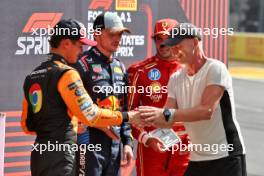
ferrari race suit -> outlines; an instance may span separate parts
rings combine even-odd
[[[122,123],[123,116],[121,112],[98,108],[98,106],[93,103],[90,97],[85,90],[78,72],[68,65],[64,58],[60,55],[52,53],[48,55],[48,60],[44,62],[26,77],[24,84],[24,93],[23,108],[21,122],[22,129],[29,134],[37,134],[34,147],[31,153],[31,172],[32,176],[37,176],[41,175],[46,176],[75,176],[75,151],[77,146],[76,141],[76,132],[77,122],[80,121],[89,126],[105,127],[109,125],[118,125]]]
[[[126,111],[127,109],[127,95],[124,90],[124,87],[128,85],[128,80],[126,71],[124,65],[114,57],[111,61],[95,47],[92,47],[91,49],[83,53],[76,65],[76,68],[79,72],[84,83],[85,88],[91,97],[94,103],[95,103],[100,107],[113,110]],[[94,176],[109,175],[113,176],[117,175],[120,167],[121,151],[121,146],[120,139],[123,145],[132,145],[131,127],[127,122],[121,124],[121,126],[114,126],[107,128],[87,128],[88,136],[88,144],[100,144],[102,149],[101,151],[88,151],[85,153],[80,154],[79,161],[77,161],[79,166],[78,174],[89,176]]]
[[[180,67],[176,61],[169,61],[163,60],[157,57],[158,56],[154,56],[144,60],[140,62],[136,63],[129,67],[128,71],[130,86],[135,86],[136,90],[129,94],[129,109],[131,110],[136,108],[141,105],[158,107],[162,107],[165,105],[167,97],[167,85],[170,75],[179,69]],[[188,164],[189,158],[189,151],[178,151],[173,154],[169,151],[162,153],[155,152],[152,148],[145,146],[142,140],[143,135],[147,132],[149,132],[155,129],[154,127],[145,127],[144,130],[132,126],[132,132],[133,136],[138,140],[136,165],[137,167],[137,176],[166,176],[170,175],[177,176],[181,176],[183,175]],[[174,129],[180,137],[183,143],[188,143],[188,137],[185,131],[184,126],[176,126],[172,129]],[[144,93],[138,91],[144,87]]]

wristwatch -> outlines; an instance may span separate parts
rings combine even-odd
[[[170,119],[172,115],[171,111],[169,109],[165,108],[163,111],[163,115],[164,115],[166,121],[168,122]]]

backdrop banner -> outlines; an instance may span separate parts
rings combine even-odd
[[[134,62],[149,57],[155,53],[156,49],[151,36],[156,21],[163,18],[172,18],[180,22],[190,22],[201,28],[205,35],[202,37],[204,49],[208,57],[218,59],[227,64],[227,35],[220,35],[228,30],[228,0],[55,0],[11,0],[0,0],[0,22],[1,26],[0,31],[0,46],[1,50],[0,55],[0,112],[7,112],[6,123],[6,127],[5,144],[0,143],[1,153],[5,147],[4,170],[5,175],[30,175],[30,171],[29,167],[31,146],[34,142],[34,136],[25,135],[22,131],[20,125],[20,115],[22,106],[23,94],[23,83],[26,75],[30,73],[39,63],[47,59],[46,55],[49,51],[49,49],[47,29],[52,27],[61,19],[75,18],[84,24],[88,33],[87,37],[92,38],[91,30],[94,19],[101,13],[108,11],[115,12],[120,16],[123,21],[124,25],[130,28],[132,34],[125,34],[121,40],[120,47],[115,54],[127,67]],[[3,161],[0,166],[3,167]]]
[[[6,114],[1,112],[0,113],[0,137],[1,135],[0,140],[0,175],[4,175],[4,152],[5,136],[4,138],[5,134],[5,126]]]

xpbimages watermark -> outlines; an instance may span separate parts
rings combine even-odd
[[[200,28],[196,27],[195,30],[191,27],[183,28],[178,27],[180,28],[173,28],[171,32],[172,34],[172,38],[174,38],[176,36],[183,35],[181,36],[190,35],[194,36],[192,35],[198,36],[196,35],[207,36],[212,36],[212,38],[217,38],[222,35],[224,36],[227,35],[233,35],[234,33],[234,29],[232,28]]]
[[[40,153],[41,155],[42,153],[48,151],[48,152],[59,151],[57,152],[66,151],[70,152],[85,151],[101,151],[102,149],[101,144],[78,144],[70,144],[60,143],[57,141],[54,142],[56,143],[52,143],[51,141],[46,142],[48,143],[39,143],[31,144],[32,148],[31,152],[32,151],[35,151]]]
[[[110,86],[94,86],[93,88],[93,92],[98,93],[102,93],[106,94],[106,96],[113,94],[128,93],[132,93],[145,94],[146,96],[150,96],[154,94],[166,93],[168,92],[167,87],[168,86],[163,86],[156,84],[157,85],[143,86],[116,86],[118,85]]]
[[[180,151],[181,152],[191,151],[198,152],[208,152],[214,154],[218,154],[220,152],[230,152],[234,150],[234,148],[233,144],[194,144],[188,141],[188,143],[187,144],[181,143],[181,142],[175,145],[172,146],[174,147],[163,149],[166,151],[171,151],[173,155],[176,152]]]
[[[76,36],[81,34],[81,38],[85,38],[89,35],[93,35],[93,34],[97,35],[101,35],[102,33],[102,29],[100,28],[92,29],[94,28],[87,28],[83,26],[80,28],[61,28],[63,27],[58,28],[57,25],[53,27],[52,28],[49,24],[47,28],[31,28],[33,32],[32,31],[31,35],[43,37],[41,36],[50,36],[54,35],[59,36],[59,35],[64,36],[72,36],[76,35]]]

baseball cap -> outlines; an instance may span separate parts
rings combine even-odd
[[[168,18],[164,18],[166,19],[161,19],[157,21],[154,27],[154,34],[153,32],[152,37],[156,37],[154,36],[161,34],[165,35],[169,35],[172,28],[176,26],[179,23],[176,20]]]
[[[90,40],[87,38],[85,33],[86,31],[85,26],[80,22],[76,20],[72,19],[61,19],[54,27],[54,33],[51,37],[51,41],[55,39],[67,39],[79,41],[78,40],[84,45],[96,46],[96,41]]]
[[[185,39],[198,38],[198,40],[201,40],[201,36],[200,31],[197,27],[190,23],[181,23],[176,26],[177,27],[172,28],[172,29],[169,36],[161,45],[162,46],[171,46],[176,45],[181,42],[181,41]]]
[[[105,12],[107,13],[103,13],[97,16],[94,22],[93,27],[94,30],[98,29],[98,28],[102,30],[105,29],[110,29],[111,32],[120,32],[122,31],[130,33],[130,30],[126,27],[124,27],[124,26],[121,19],[116,13],[110,12]]]

